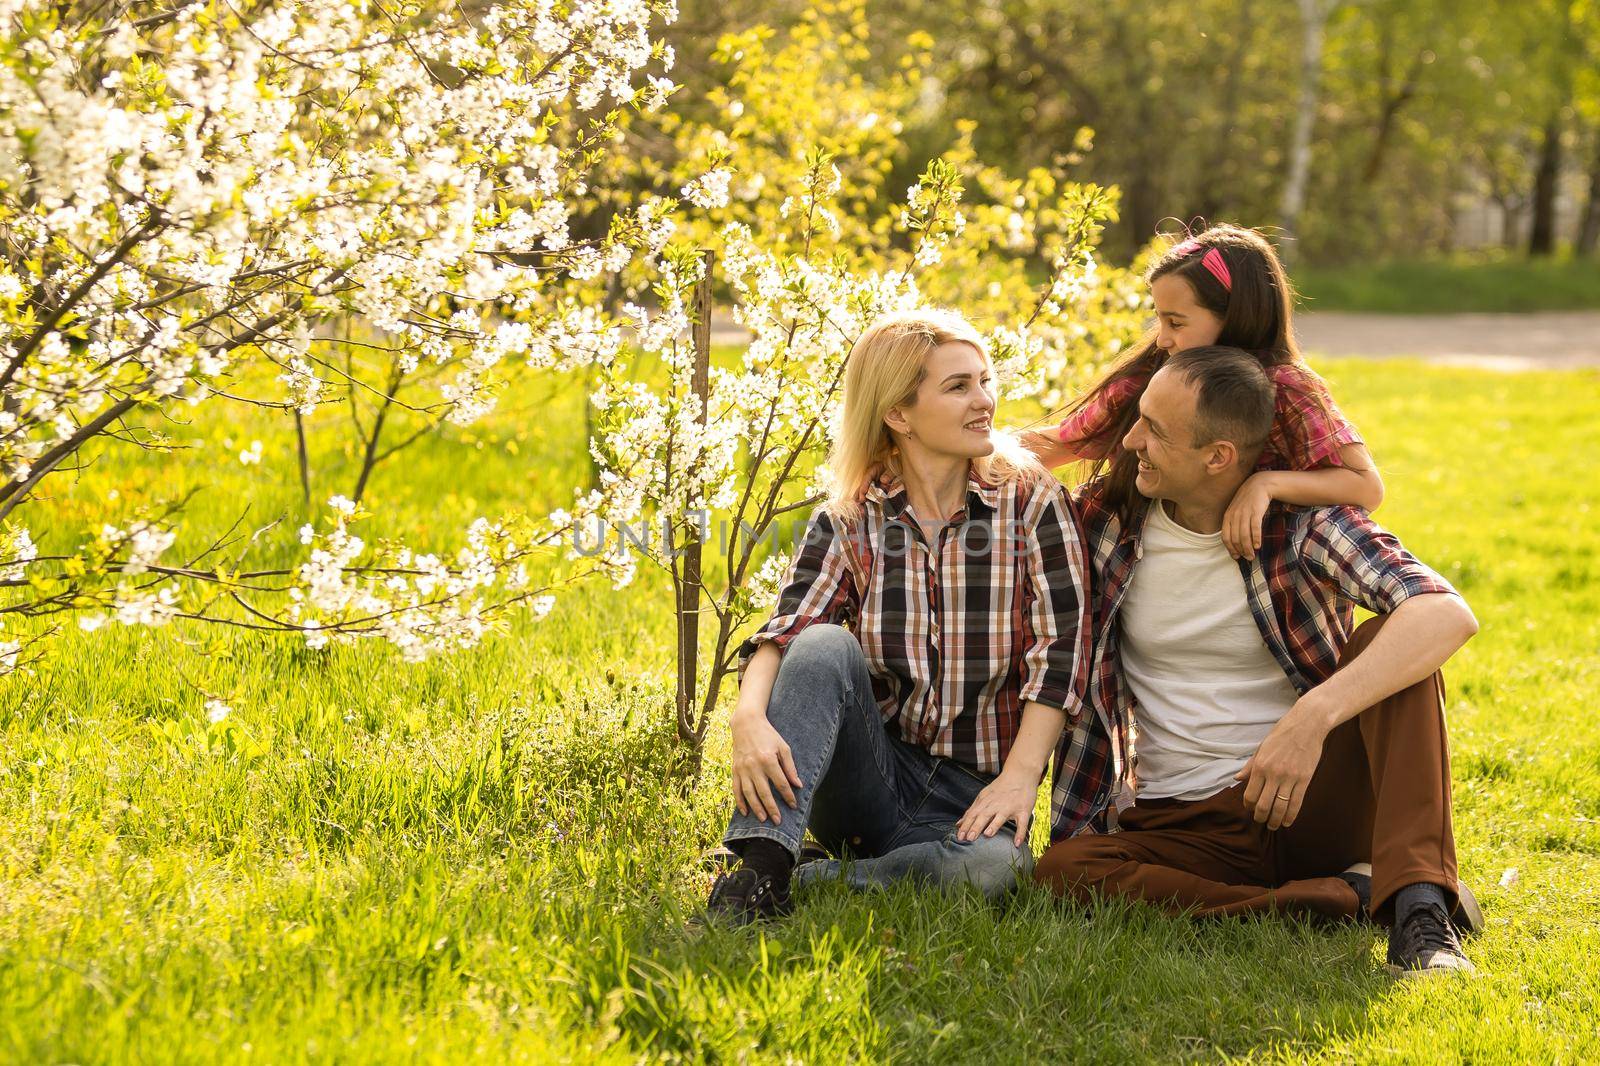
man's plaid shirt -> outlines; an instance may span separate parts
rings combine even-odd
[[[1000,772],[1019,728],[1023,702],[1032,701],[1079,715],[1084,707],[1090,657],[1086,561],[1081,536],[1064,488],[1055,481],[990,484],[969,476],[966,504],[943,527],[932,545],[910,513],[908,494],[899,479],[884,479],[868,488],[859,520],[838,524],[819,507],[783,580],[776,612],[739,649],[740,677],[759,644],[771,642],[783,648],[809,626],[828,622],[850,627],[863,647],[881,712],[903,740],[987,774]]]
[[[1333,674],[1352,628],[1355,605],[1385,615],[1414,595],[1455,592],[1446,580],[1411,555],[1392,534],[1381,528],[1362,510],[1352,507],[1297,508],[1274,503],[1263,521],[1262,546],[1253,559],[1239,561],[1254,618],[1265,643],[1301,695]],[[1124,530],[1115,509],[1104,504],[1098,479],[1082,487],[1074,496],[1090,557],[1093,603],[1094,648],[1089,700],[1092,711],[1070,723],[1058,747],[1052,805],[1052,839],[1066,838],[1087,826],[1104,811],[1128,770],[1127,730],[1134,710],[1133,695],[1121,676],[1117,613],[1142,551],[1141,536],[1148,503]]]

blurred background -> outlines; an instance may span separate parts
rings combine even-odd
[[[1361,0],[1146,0],[1130,5],[1061,0],[982,0],[976,3],[804,3],[787,0],[682,0],[679,20],[663,34],[677,52],[675,114],[709,119],[730,67],[714,57],[718,38],[762,25],[783,34],[820,19],[854,38],[827,61],[838,91],[890,90],[915,69],[915,88],[893,115],[904,127],[888,188],[903,189],[967,120],[979,159],[1013,174],[1034,166],[1121,189],[1120,218],[1107,229],[1103,250],[1110,260],[1127,262],[1158,231],[1200,217],[1276,229],[1300,289],[1323,307],[1356,310],[1555,310],[1600,305],[1600,27],[1591,0]]]

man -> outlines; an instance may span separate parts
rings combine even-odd
[[[1115,813],[1120,832],[1059,839],[1041,858],[1034,877],[1059,894],[1085,900],[1097,893],[1145,900],[1173,911],[1212,916],[1274,911],[1350,919],[1365,915],[1390,924],[1388,967],[1397,974],[1469,970],[1454,923],[1475,930],[1482,916],[1456,874],[1440,666],[1477,631],[1473,615],[1450,585],[1356,507],[1271,508],[1255,558],[1233,559],[1220,542],[1221,519],[1236,490],[1253,471],[1274,417],[1273,387],[1257,360],[1235,349],[1211,347],[1176,354],[1151,380],[1123,446],[1138,456],[1137,493],[1120,505],[1104,478],[1080,490],[1079,514],[1091,555],[1096,641],[1091,706],[1058,752],[1057,833],[1079,829],[1104,811],[1133,749],[1134,803]],[[1351,632],[1355,605],[1378,614]]]

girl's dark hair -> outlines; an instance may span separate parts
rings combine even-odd
[[[1303,361],[1292,330],[1293,291],[1277,254],[1265,237],[1253,229],[1219,223],[1176,244],[1156,260],[1145,275],[1147,285],[1172,274],[1187,280],[1199,304],[1222,319],[1223,327],[1214,345],[1242,349],[1258,359],[1264,368]],[[1169,355],[1156,346],[1157,329],[1153,328],[1091,388],[1064,411],[1067,416],[1090,404],[1120,382],[1133,378],[1141,388],[1112,411],[1106,435],[1112,446],[1105,458],[1095,463],[1090,476],[1105,475],[1101,491],[1106,502],[1116,507],[1126,525],[1140,502],[1135,483],[1138,459],[1119,444],[1138,417],[1138,399],[1150,378],[1164,365]],[[1215,248],[1221,256],[1231,278],[1231,291],[1201,262],[1209,249]],[[1292,435],[1299,427],[1285,427]]]

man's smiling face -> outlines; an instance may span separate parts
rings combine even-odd
[[[1141,494],[1152,499],[1183,499],[1204,483],[1209,445],[1195,446],[1196,390],[1179,375],[1164,369],[1155,374],[1139,402],[1140,416],[1123,439],[1123,447],[1137,455],[1139,462],[1136,485]]]

